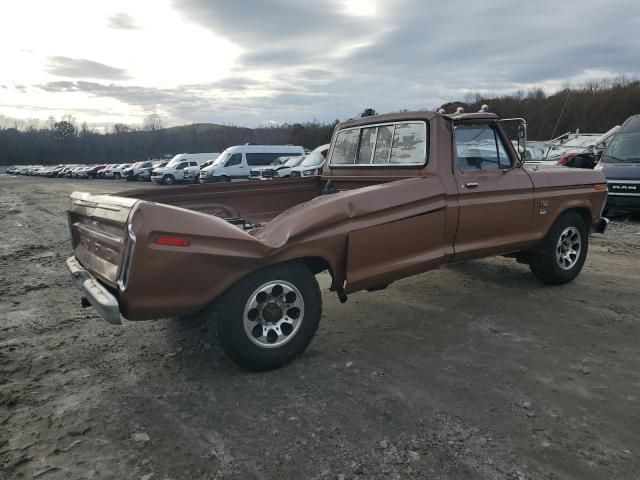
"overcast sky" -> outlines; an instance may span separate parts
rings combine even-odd
[[[621,75],[637,76],[640,71],[640,3],[636,0],[565,0],[516,2],[509,0],[111,0],[22,0],[3,4],[0,37],[0,115],[21,118],[58,118],[67,113],[92,124],[139,123],[148,112],[160,113],[166,125],[200,122],[231,123],[253,127],[268,122],[345,119],[370,106],[381,112],[434,107],[472,92],[500,94],[538,86],[550,92],[564,83]]]

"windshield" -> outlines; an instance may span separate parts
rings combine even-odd
[[[285,156],[283,157],[278,157],[274,160],[272,162],[270,165],[275,167],[284,165],[290,158],[291,157]]]
[[[300,166],[304,167],[308,167],[317,166],[324,162],[325,158],[320,151],[314,151],[305,157]]]
[[[222,164],[223,163],[230,157],[231,153],[225,150],[225,151],[218,156],[213,162],[211,165],[213,166],[217,166]]]
[[[180,155],[180,154],[173,157],[166,166],[169,168],[177,166],[180,163],[184,160],[183,155]]]
[[[294,156],[288,158],[283,165],[290,168],[294,167],[300,164],[305,157],[303,156]]]
[[[604,163],[640,163],[640,132],[629,132],[625,133],[619,133],[613,138],[603,154],[601,161]]]

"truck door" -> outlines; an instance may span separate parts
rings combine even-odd
[[[494,121],[484,122],[476,120],[460,122],[454,125],[454,173],[459,194],[459,222],[454,246],[455,252],[454,261],[480,256],[516,251],[530,240],[531,222],[534,208],[533,185],[525,170],[516,166],[515,152],[502,131]]]

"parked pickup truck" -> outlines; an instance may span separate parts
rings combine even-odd
[[[322,314],[321,294],[314,275],[327,270],[332,278],[331,288],[343,302],[351,292],[383,289],[394,281],[450,263],[494,255],[506,255],[528,264],[534,275],[546,284],[562,284],[573,280],[582,269],[587,253],[589,232],[604,232],[608,221],[601,217],[607,194],[606,178],[598,171],[550,166],[525,167],[515,151],[525,151],[526,124],[521,120],[516,148],[508,139],[497,116],[487,113],[448,115],[421,111],[373,116],[337,124],[322,176],[255,182],[190,185],[166,189],[139,189],[111,196],[73,192],[68,213],[73,254],[66,262],[77,287],[82,291],[84,306],[92,305],[108,322],[119,324],[122,318],[141,320],[204,313],[215,319],[221,346],[234,361],[247,368],[260,370],[278,367],[305,350],[315,333]]]

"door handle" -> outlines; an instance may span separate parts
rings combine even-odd
[[[469,182],[465,184],[465,187],[469,189],[474,189],[479,187],[479,183],[475,182]]]

